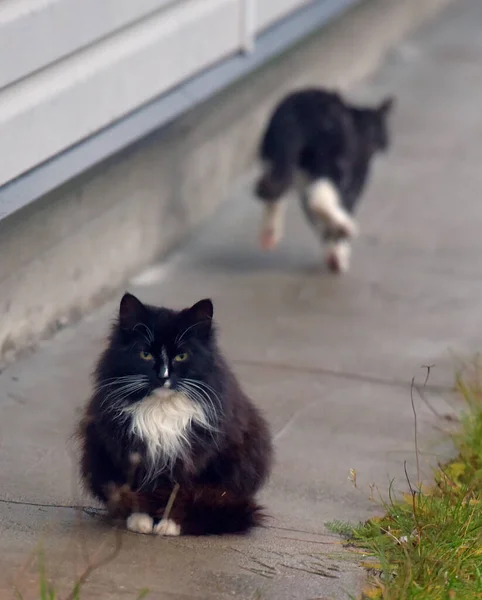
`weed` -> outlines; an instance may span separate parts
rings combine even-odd
[[[325,527],[331,532],[342,536],[346,538],[352,537],[353,531],[353,524],[344,521],[338,520],[333,520],[325,523]]]
[[[460,422],[460,431],[453,437],[459,456],[447,465],[439,467],[435,474],[435,485],[430,489],[412,486],[409,481],[410,493],[398,500],[391,500],[384,505],[386,516],[369,519],[366,523],[351,527],[343,523],[331,523],[331,529],[351,538],[351,542],[364,549],[372,559],[366,566],[371,574],[370,583],[364,591],[362,598],[392,600],[469,600],[482,598],[482,386],[479,369],[473,367],[465,370],[457,379],[457,389],[467,405]]]
[[[81,592],[85,584],[89,578],[94,572],[112,562],[118,555],[122,546],[122,534],[120,530],[115,530],[115,546],[113,550],[104,554],[104,548],[103,543],[93,557],[89,557],[86,565],[82,573],[75,582],[70,592],[65,596],[61,596],[50,579],[48,574],[43,551],[41,547],[31,558],[36,559],[38,576],[38,589],[35,593],[36,600],[81,600]],[[14,586],[15,600],[26,600],[24,595],[17,586]],[[136,598],[136,600],[143,600],[148,597],[149,589],[143,589]]]

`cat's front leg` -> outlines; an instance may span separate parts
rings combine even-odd
[[[328,240],[326,246],[326,263],[330,271],[334,273],[345,273],[349,270],[352,250],[349,239],[345,237],[340,237],[342,238]]]
[[[180,535],[180,527],[169,519],[164,517],[166,504],[166,494],[146,494],[125,488],[119,492],[121,497],[116,502],[124,507],[124,516],[127,529],[136,533],[162,535]]]
[[[136,533],[147,534],[152,534],[154,527],[154,521],[152,517],[146,513],[137,512],[130,514],[126,521],[126,525],[127,529],[131,531]]]
[[[181,534],[181,528],[174,520],[169,518],[169,514],[172,506],[176,500],[178,490],[177,486],[163,486],[149,492],[138,491],[134,492],[135,496],[135,510],[130,513],[126,519],[126,525],[127,529],[136,533],[166,536],[176,536]]]
[[[148,512],[148,505],[140,494],[136,491],[127,483],[119,484],[111,481],[105,485],[106,495],[106,506],[109,516],[114,519],[127,519],[132,513]]]
[[[284,234],[285,220],[286,202],[283,198],[279,200],[271,201],[265,201],[260,240],[261,247],[265,250],[272,250],[277,246]]]

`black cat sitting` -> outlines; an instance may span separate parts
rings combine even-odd
[[[105,504],[112,516],[125,519],[128,528],[137,532],[161,535],[243,533],[261,522],[263,514],[254,497],[269,475],[272,456],[271,437],[265,420],[244,393],[218,349],[212,319],[214,309],[210,300],[202,300],[189,309],[178,311],[145,305],[127,293],[121,300],[119,317],[112,330],[107,349],[102,354],[95,373],[95,389],[80,426],[80,438],[82,446],[81,473],[86,486],[94,496]]]

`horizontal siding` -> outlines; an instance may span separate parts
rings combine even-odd
[[[0,181],[1,185],[117,119],[223,57],[236,51],[240,46],[240,29],[239,0],[193,0],[177,5],[163,14],[123,31],[116,35],[66,59],[0,92]]]
[[[0,60],[0,88],[20,79],[119,30],[179,0],[0,0],[0,57],[9,57],[9,60]]]
[[[312,2],[314,0],[257,0],[256,11],[256,32],[259,33],[277,21],[303,6]],[[324,0],[317,0],[318,3],[322,3]]]
[[[328,0],[168,0],[0,0],[0,156],[0,187],[34,168],[184,82],[199,72],[231,55],[254,49],[257,35],[278,20],[308,4],[322,4]]]

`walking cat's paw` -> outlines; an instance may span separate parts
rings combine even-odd
[[[152,517],[145,513],[133,513],[127,518],[126,525],[129,530],[137,533],[148,534],[154,533],[153,532],[154,523]]]
[[[263,250],[273,250],[278,244],[280,240],[280,236],[276,232],[274,229],[267,229],[262,231],[260,239],[260,245]]]
[[[348,242],[342,240],[334,244],[329,248],[326,260],[326,264],[331,272],[340,274],[348,271],[350,266],[351,248]]]
[[[158,524],[154,526],[153,533],[157,535],[166,536],[179,536],[181,532],[180,526],[176,522],[171,519],[162,519]]]

